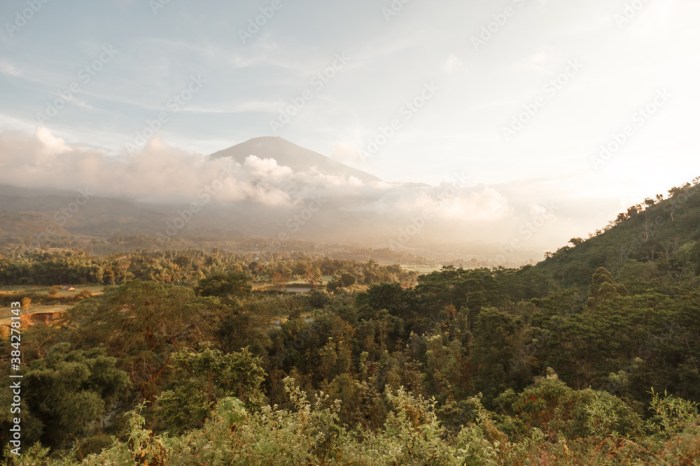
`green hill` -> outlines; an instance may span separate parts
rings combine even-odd
[[[632,277],[636,280],[663,276],[672,277],[700,274],[700,186],[697,178],[692,183],[670,189],[668,198],[658,195],[654,198],[647,198],[644,203],[631,207],[605,228],[586,240],[572,238],[570,244],[551,254],[534,268],[564,286],[587,286],[597,268],[604,267],[620,278]]]

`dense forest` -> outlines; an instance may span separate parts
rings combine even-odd
[[[0,285],[31,284],[35,285],[88,284],[119,285],[135,280],[184,285],[194,285],[200,280],[213,274],[222,272],[247,274],[253,283],[268,283],[281,284],[294,281],[314,286],[323,283],[323,277],[330,277],[338,286],[369,285],[384,283],[402,283],[406,285],[415,283],[416,273],[404,270],[397,265],[382,266],[371,260],[364,263],[298,254],[292,256],[275,254],[261,255],[241,255],[215,249],[209,252],[193,249],[162,252],[151,252],[145,251],[100,257],[91,256],[83,252],[60,249],[56,251],[25,251],[19,254],[5,255],[0,254]]]
[[[547,464],[699,464],[700,450],[700,187],[694,182],[634,207],[588,239],[576,238],[537,265],[514,269],[466,269],[450,267],[419,276],[396,267],[301,256],[248,257],[215,251],[140,252],[99,258],[72,251],[34,251],[0,257],[0,284],[104,284],[104,295],[77,297],[62,325],[37,325],[23,330],[24,386],[22,405],[24,448],[21,458],[4,451],[8,464],[144,464],[153,465],[202,464],[354,464],[358,465]],[[0,416],[2,444],[8,445],[11,414],[5,409]],[[296,280],[310,284],[308,293],[284,293],[283,284]],[[4,388],[0,393],[4,406],[10,406],[12,393]],[[9,294],[2,299],[15,300],[21,296]],[[52,297],[36,295],[34,303]]]

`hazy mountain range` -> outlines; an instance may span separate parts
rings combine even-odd
[[[566,241],[560,231],[567,221],[553,206],[508,196],[508,187],[491,187],[472,184],[460,174],[438,186],[389,182],[278,137],[255,138],[207,156],[188,153],[153,139],[140,153],[129,155],[108,155],[90,148],[71,146],[42,128],[33,138],[20,134],[4,134],[0,142],[4,163],[0,183],[0,237],[5,244],[45,245],[50,238],[93,240],[121,235],[158,238],[160,243],[205,238],[213,242],[256,237],[264,247],[284,249],[289,241],[308,241],[325,244],[344,244],[365,248],[383,248],[441,260],[456,259],[475,259],[480,263],[512,265],[541,259],[547,244],[559,245]]]

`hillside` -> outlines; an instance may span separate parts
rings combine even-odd
[[[599,267],[605,267],[613,273],[623,276],[634,275],[638,280],[650,275],[669,274],[700,273],[700,186],[695,179],[694,183],[670,189],[668,198],[647,198],[644,203],[629,208],[627,212],[619,214],[617,219],[588,239],[572,238],[570,244],[547,256],[545,260],[537,265],[536,269],[564,285],[587,286],[594,271]]]
[[[0,242],[11,242],[21,238],[30,245],[40,244],[50,239],[60,238],[104,237],[114,234],[142,234],[154,236],[159,231],[163,231],[168,221],[175,215],[177,206],[159,206],[122,199],[111,198],[55,189],[39,189],[0,185]]]

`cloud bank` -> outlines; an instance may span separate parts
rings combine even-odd
[[[312,167],[309,171],[295,172],[289,167],[279,165],[273,158],[261,158],[252,154],[241,164],[229,159],[212,159],[205,155],[190,152],[168,145],[158,138],[152,139],[141,151],[113,155],[85,146],[67,144],[63,139],[55,136],[46,128],[41,127],[32,135],[19,132],[0,132],[0,183],[30,188],[85,189],[102,196],[134,199],[140,201],[162,203],[179,203],[192,201],[206,192],[214,201],[225,202],[249,201],[272,206],[293,205],[312,195],[346,194],[364,186],[354,177],[343,178],[322,173]]]
[[[40,126],[33,135],[19,132],[0,132],[0,183],[30,188],[85,189],[98,195],[159,203],[179,203],[192,201],[205,192],[214,200],[222,203],[248,201],[269,206],[295,206],[313,198],[324,197],[347,200],[347,210],[383,212],[402,215],[429,209],[438,217],[473,220],[498,220],[509,213],[508,200],[492,188],[468,188],[452,180],[437,187],[378,182],[366,183],[353,176],[343,176],[326,173],[313,166],[297,171],[280,164],[273,158],[263,158],[251,153],[242,164],[227,158],[213,158],[171,146],[158,138],[153,139],[141,150],[133,153],[111,154],[85,146],[69,144],[46,128]]]
[[[364,182],[353,176],[326,173],[315,166],[293,169],[279,163],[273,158],[250,154],[239,162],[227,157],[215,158],[171,146],[156,137],[140,150],[129,153],[113,154],[84,145],[68,143],[45,128],[37,128],[34,134],[18,132],[0,132],[0,184],[30,188],[50,188],[75,191],[84,190],[98,196],[118,198],[150,203],[181,205],[193,202],[231,209],[231,215],[242,205],[257,217],[245,220],[249,225],[262,224],[276,217],[278,225],[320,198],[323,207],[306,225],[308,237],[340,240],[338,235],[377,247],[388,244],[409,249],[413,246],[430,244],[448,247],[486,242],[492,246],[500,244],[506,257],[511,249],[533,248],[541,252],[561,246],[572,236],[581,236],[592,229],[583,229],[574,208],[565,199],[553,197],[550,189],[537,183],[493,186],[473,186],[460,175],[435,186],[405,183]]]

